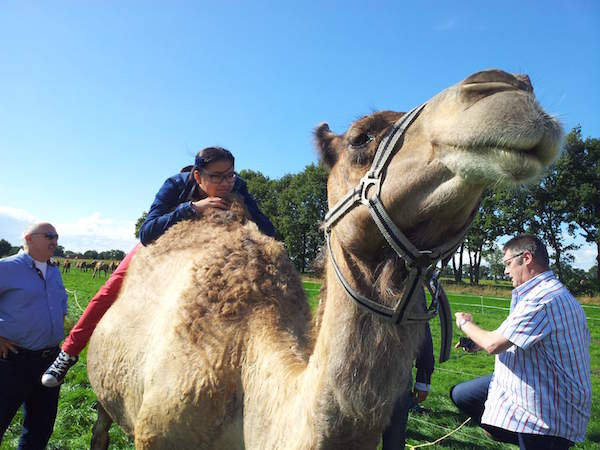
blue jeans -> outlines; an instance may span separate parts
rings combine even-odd
[[[409,389],[398,398],[395,403],[393,413],[388,426],[382,434],[382,450],[396,450],[405,448],[406,430],[409,410],[413,403],[412,400],[411,389]]]
[[[52,388],[44,387],[41,383],[41,376],[58,355],[59,349],[57,348],[51,350],[34,352],[19,348],[19,354],[10,353],[6,359],[0,358],[0,443],[7,428],[21,405],[24,407],[24,419],[18,450],[44,450],[53,430],[57,409],[60,387]]]
[[[458,384],[451,388],[450,393],[450,397],[459,410],[472,418],[473,422],[479,425],[491,435],[494,440],[515,444],[519,446],[521,450],[565,450],[571,447],[574,443],[566,439],[556,436],[522,433],[518,433],[484,424],[481,424],[481,420],[484,410],[484,405],[487,398],[488,391],[492,376],[491,374]]]

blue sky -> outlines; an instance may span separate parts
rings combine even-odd
[[[129,248],[134,244],[133,223],[150,204],[162,181],[192,161],[196,150],[209,145],[222,145],[234,151],[237,169],[255,169],[273,178],[300,171],[317,158],[312,143],[312,129],[325,120],[335,132],[343,132],[354,119],[379,108],[406,111],[477,70],[494,67],[530,75],[540,103],[563,122],[566,131],[581,123],[583,136],[600,137],[600,30],[600,3],[592,1],[562,0],[487,2],[314,1],[310,2],[261,1],[181,2],[101,1],[93,2],[37,2],[3,1],[0,9],[0,236],[17,246],[26,222],[48,219],[58,227],[62,245],[71,250]],[[592,266],[595,250],[586,248],[576,253],[576,265],[586,268]]]

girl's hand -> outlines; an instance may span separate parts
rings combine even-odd
[[[225,210],[229,209],[230,205],[231,204],[224,199],[219,197],[207,197],[207,198],[194,202],[192,202],[192,206],[197,216],[200,216],[205,209],[209,208],[216,208]]]
[[[9,351],[16,354],[18,352],[15,344],[7,339],[0,336],[0,358],[5,359],[8,357]]]

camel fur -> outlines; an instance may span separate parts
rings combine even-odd
[[[328,260],[318,313],[313,322],[300,280],[281,243],[260,233],[239,204],[230,211],[211,211],[200,219],[177,223],[150,246],[140,249],[132,261],[118,299],[101,321],[92,337],[88,354],[88,376],[101,405],[92,448],[106,448],[109,422],[114,420],[135,439],[136,449],[375,449],[391,415],[394,401],[407,387],[412,365],[424,331],[423,323],[392,324],[364,310],[348,299]],[[500,181],[517,184],[537,176],[558,152],[561,133],[560,125],[537,105],[528,77],[492,70],[476,73],[433,98],[408,130],[387,168],[380,197],[393,219],[418,248],[432,248],[453,237],[469,225],[485,188]],[[364,207],[356,208],[337,223],[332,232],[332,249],[345,277],[357,290],[390,306],[402,291],[407,271],[403,260],[390,250]],[[330,207],[355,186],[369,167],[378,143],[402,114],[385,110],[357,120],[343,136],[333,133],[325,123],[314,132],[323,163],[329,167],[328,194]]]

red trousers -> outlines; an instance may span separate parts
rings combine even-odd
[[[117,297],[123,282],[129,264],[133,256],[142,245],[138,243],[121,262],[105,283],[90,301],[82,315],[72,329],[62,345],[62,349],[71,356],[75,356],[79,354],[87,344],[96,326],[105,313],[114,302]]]

